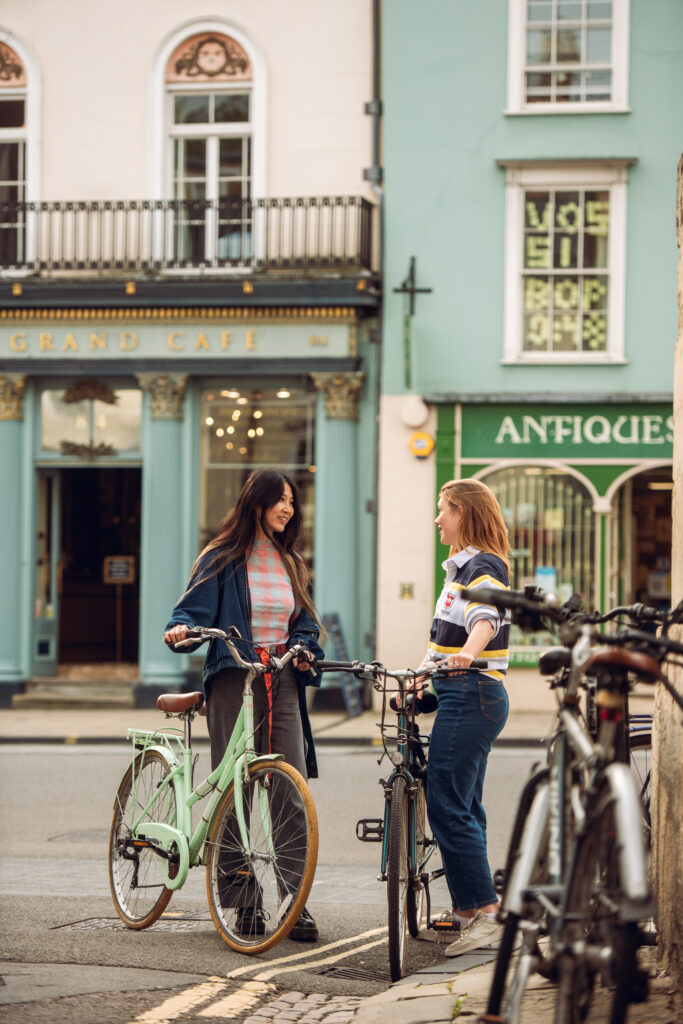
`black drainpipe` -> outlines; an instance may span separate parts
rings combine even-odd
[[[378,211],[378,267],[380,275],[380,294],[375,341],[377,348],[376,364],[375,421],[375,459],[373,493],[368,509],[374,516],[373,546],[374,554],[371,592],[373,596],[370,629],[366,642],[371,651],[371,657],[375,658],[377,638],[377,581],[378,505],[380,409],[382,366],[383,303],[381,287],[381,277],[383,270],[384,236],[384,206],[383,169],[381,165],[381,126],[382,110],[381,87],[381,0],[372,0],[372,36],[373,42],[372,65],[372,99],[364,107],[365,113],[372,117],[372,165],[363,171],[363,179],[369,182],[377,199]]]

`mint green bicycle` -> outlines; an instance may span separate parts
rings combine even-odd
[[[136,753],[116,792],[109,844],[109,872],[111,893],[118,915],[131,929],[144,929],[160,918],[174,891],[183,887],[191,867],[205,866],[208,901],[214,923],[223,940],[234,949],[248,954],[263,953],[285,937],[301,915],[312,885],[319,850],[316,810],[306,780],[278,754],[258,755],[254,748],[254,711],[252,683],[259,675],[276,674],[295,657],[305,657],[305,649],[297,644],[279,658],[271,656],[267,664],[245,661],[234,644],[242,639],[237,631],[198,627],[188,631],[186,643],[217,639],[225,642],[237,664],[246,669],[242,708],[220,765],[193,789],[193,754],[191,746],[191,721],[203,709],[203,693],[163,694],[156,703],[160,710],[183,721],[183,727],[151,731],[128,729]],[[192,810],[196,802],[212,793],[207,808],[193,831]]]

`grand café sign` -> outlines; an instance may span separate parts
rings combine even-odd
[[[138,324],[129,322],[20,324],[0,327],[0,356],[9,362],[29,359],[42,363],[85,358],[91,360],[119,358],[123,360],[162,358],[170,360],[209,357],[231,358],[248,356],[253,359],[310,357],[312,350],[319,356],[344,357],[354,354],[355,340],[354,329],[350,324],[319,321],[304,323],[234,323],[224,320],[217,323],[195,322]]]

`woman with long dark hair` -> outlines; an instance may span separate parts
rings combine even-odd
[[[313,659],[324,657],[318,642],[320,628],[317,614],[308,591],[308,573],[297,546],[301,523],[301,511],[296,487],[290,476],[271,468],[254,471],[243,485],[235,505],[193,565],[187,589],[174,608],[164,634],[164,641],[171,647],[186,638],[187,630],[193,626],[218,627],[225,631],[235,625],[245,641],[243,656],[253,661],[268,653],[277,655],[296,643],[305,645]],[[305,777],[317,777],[317,766],[305,695],[306,685],[319,685],[321,679],[308,661],[300,657],[279,673],[275,686],[268,674],[254,683],[255,742],[258,753],[278,752]],[[220,763],[241,708],[245,671],[237,666],[223,641],[211,640],[202,671],[213,769]],[[319,930],[306,908],[288,938],[315,942]],[[247,933],[258,934],[265,930],[257,911],[244,911],[242,926]],[[182,651],[197,649],[187,646]]]

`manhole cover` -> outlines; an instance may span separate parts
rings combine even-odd
[[[147,931],[176,932],[195,930],[205,926],[211,923],[211,919],[205,911],[199,912],[178,912],[174,914],[167,914],[148,928]],[[117,917],[96,917],[54,926],[49,930],[128,930],[123,922]]]
[[[318,972],[319,975],[332,976],[336,978],[341,978],[354,980],[378,982],[383,983],[392,981],[388,972],[371,970],[367,969],[341,966],[331,966],[324,968]]]

